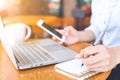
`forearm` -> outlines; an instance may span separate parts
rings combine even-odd
[[[95,37],[93,32],[89,30],[84,30],[86,31],[79,31],[78,33],[79,39],[80,41],[91,42],[95,40]]]

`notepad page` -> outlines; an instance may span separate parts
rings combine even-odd
[[[81,66],[82,62],[81,58],[80,60],[75,59],[67,62],[66,62],[55,65],[55,67],[60,69],[66,72],[76,75],[80,76],[85,73],[90,71],[88,69],[85,65]]]

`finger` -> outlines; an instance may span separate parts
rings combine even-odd
[[[102,61],[103,59],[104,61],[104,55],[98,54],[91,56],[87,58],[84,58],[83,63],[86,63],[84,64],[91,66],[89,65],[93,65]]]
[[[68,36],[70,31],[69,27],[65,27],[67,28],[64,28],[64,36]]]
[[[84,57],[86,58],[90,56],[90,55],[94,55],[100,52],[99,47],[97,46],[90,46],[84,49]]]
[[[82,51],[77,55],[76,54],[75,58],[78,59],[84,58],[84,50],[80,50]]]
[[[90,71],[98,71],[103,72],[109,70],[113,68],[113,66],[111,66],[109,61],[104,60],[96,64],[90,66],[86,66],[88,67]]]
[[[99,62],[93,65],[87,65],[87,67],[91,70],[98,68],[103,68],[107,66],[108,64],[108,62],[102,61]]]
[[[60,30],[56,29],[56,31],[57,31],[63,35],[65,37],[67,37],[69,34],[69,30],[67,29],[68,30],[63,29],[65,30]]]
[[[64,32],[66,36],[69,35],[70,31],[73,31],[75,29],[71,26],[66,27],[64,28]]]
[[[52,37],[53,40],[58,40],[54,37]]]
[[[62,34],[63,34],[63,30],[54,29],[57,31]],[[56,37],[52,36],[52,39],[56,41],[57,40],[58,40]]]

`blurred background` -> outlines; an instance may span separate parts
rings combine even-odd
[[[86,28],[90,24],[91,8],[91,0],[0,0],[0,17],[1,15],[4,21],[4,24],[19,23],[23,23],[27,24],[31,26],[33,32],[33,36],[31,37],[40,37],[42,33],[42,38],[44,32],[36,26],[36,22],[40,19],[46,20],[44,21],[54,28],[64,28],[62,27],[70,25],[74,27],[78,30],[82,30]]]

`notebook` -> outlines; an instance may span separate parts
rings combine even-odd
[[[77,53],[61,45],[50,39],[36,40],[37,41],[24,42],[16,44],[13,46],[10,45],[7,39],[5,32],[4,26],[1,17],[0,20],[0,35],[1,43],[8,56],[17,70],[22,70],[32,68],[43,66],[49,65],[52,64],[58,63],[69,60],[73,59],[74,57]]]
[[[84,64],[82,67],[82,63],[83,65],[81,58],[80,60],[76,59],[74,59],[69,61],[61,63],[55,65],[55,71],[64,75],[70,77],[74,79],[81,80],[85,80],[85,79],[93,76],[99,73],[97,72],[93,72],[89,71],[89,70]]]

